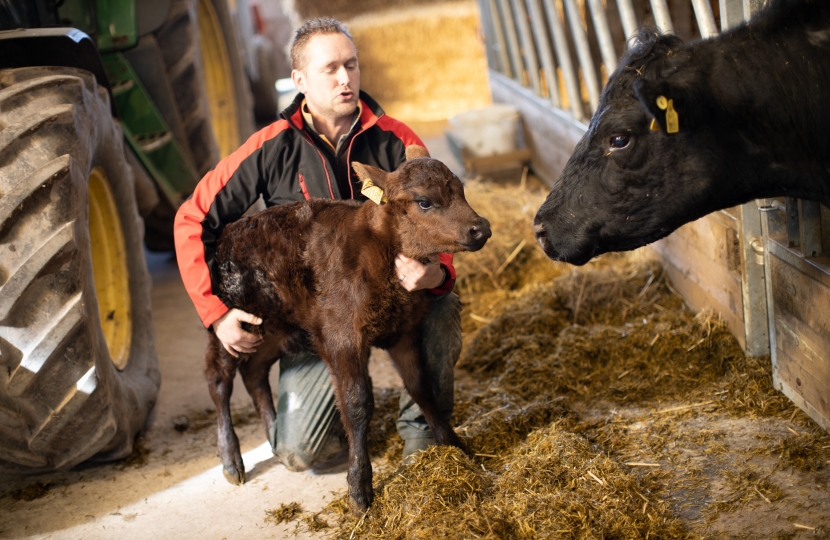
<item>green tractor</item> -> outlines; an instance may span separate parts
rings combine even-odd
[[[70,467],[87,459],[112,460],[129,455],[155,404],[160,382],[150,304],[150,283],[143,247],[157,251],[172,250],[172,221],[179,204],[191,193],[200,177],[222,157],[235,150],[254,129],[253,106],[235,21],[227,0],[0,0],[0,472],[43,472]]]

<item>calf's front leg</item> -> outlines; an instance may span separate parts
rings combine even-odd
[[[416,332],[411,332],[403,335],[398,343],[392,347],[388,351],[401,377],[407,391],[420,408],[438,445],[452,445],[467,453],[467,448],[440,412],[436,403],[431,384],[428,371],[422,363],[418,346],[419,340]]]
[[[240,485],[245,482],[245,471],[238,440],[233,427],[230,409],[230,400],[233,389],[233,380],[236,373],[236,365],[233,358],[228,354],[219,351],[222,347],[215,336],[211,336],[212,342],[208,349],[206,360],[206,376],[211,397],[213,399],[217,415],[218,441],[218,450],[223,466],[223,474],[230,483]]]
[[[368,351],[353,350],[352,352],[340,351],[330,354],[320,354],[328,364],[331,372],[337,401],[349,444],[349,466],[347,476],[351,509],[354,513],[361,514],[366,511],[373,501],[372,469],[369,457],[367,440],[369,424],[374,411],[374,404],[371,381],[368,371]]]

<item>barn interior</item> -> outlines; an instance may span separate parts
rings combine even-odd
[[[706,38],[745,19],[761,2],[706,0],[385,0],[255,1],[276,50],[282,50],[299,22],[316,16],[336,16],[349,26],[360,55],[363,88],[422,137],[430,152],[463,179],[470,206],[491,221],[493,237],[483,251],[456,255],[464,346],[456,371],[456,405],[452,423],[471,451],[436,446],[401,466],[402,443],[394,429],[400,380],[384,350],[374,350],[370,362],[376,404],[370,437],[376,499],[367,514],[348,513],[344,464],[292,474],[273,456],[241,380],[237,380],[231,406],[249,477],[243,486],[226,483],[216,452],[215,415],[202,372],[206,334],[186,294],[171,253],[145,253],[153,281],[152,304],[162,384],[154,415],[128,459],[110,463],[88,462],[57,473],[0,476],[0,538],[667,538],[821,538],[830,536],[830,322],[830,210],[783,198],[764,214],[754,202],[691,223],[657,244],[626,253],[602,255],[581,268],[549,261],[536,244],[530,224],[596,108],[596,95],[626,45],[632,24],[669,25],[683,39]],[[509,124],[510,145],[479,155],[460,121],[471,110],[476,118]],[[289,69],[283,58],[274,68],[274,78],[286,79]],[[492,105],[511,105],[517,116],[499,117]],[[276,395],[279,382],[275,368],[270,379]],[[817,241],[804,236],[805,230],[819,230]]]

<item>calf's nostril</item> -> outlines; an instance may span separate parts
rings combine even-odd
[[[534,234],[537,240],[541,240],[547,237],[547,233],[545,229],[543,224],[539,223],[533,225],[533,230]]]

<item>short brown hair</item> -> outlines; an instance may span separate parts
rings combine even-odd
[[[292,69],[300,70],[304,69],[307,62],[303,55],[306,45],[313,36],[340,33],[344,35],[354,42],[352,36],[345,25],[337,19],[324,17],[320,17],[312,20],[308,20],[297,29],[291,44],[290,51]]]

